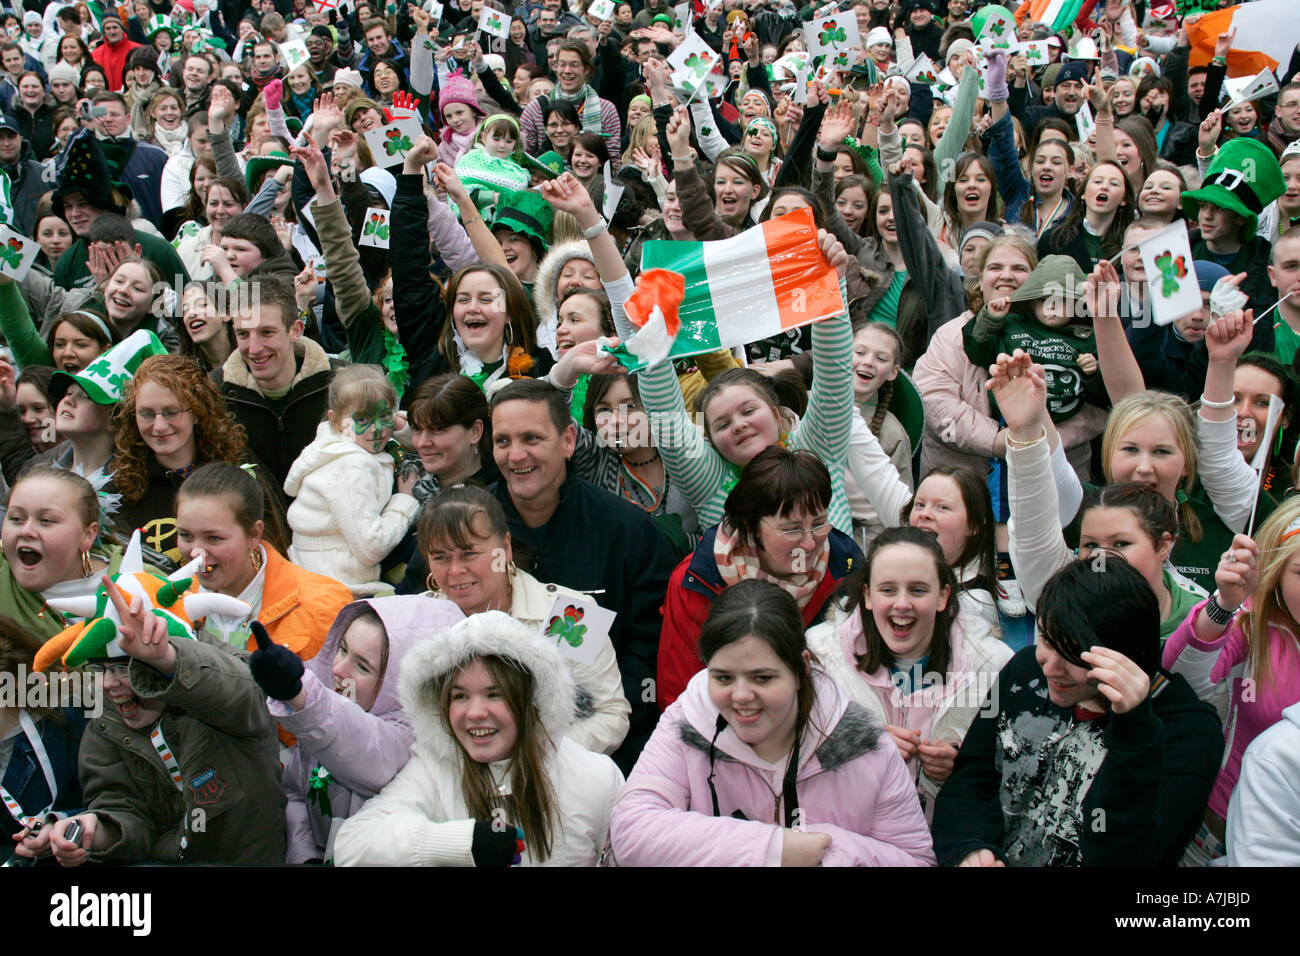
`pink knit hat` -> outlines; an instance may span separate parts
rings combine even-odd
[[[480,116],[484,117],[485,113],[478,101],[473,81],[458,71],[448,76],[440,86],[438,102],[440,117],[448,104],[460,103],[468,106]]]

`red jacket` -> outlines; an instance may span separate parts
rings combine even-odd
[[[715,597],[726,587],[717,568],[714,552],[715,528],[707,532],[695,552],[682,560],[670,576],[665,600],[657,663],[656,698],[661,712],[671,705],[684,690],[691,677],[703,667],[698,652],[698,636]],[[805,629],[820,621],[829,602],[855,563],[862,560],[862,553],[851,537],[832,529],[827,572],[811,599],[802,610]]]
[[[128,39],[124,36],[123,40],[114,46],[102,41],[92,52],[91,57],[105,70],[109,90],[121,92],[124,86],[124,68],[130,51],[142,45]]]

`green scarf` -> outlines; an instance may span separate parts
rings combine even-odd
[[[582,104],[579,108],[579,115],[582,122],[583,131],[603,135],[600,99],[593,89],[585,83],[579,90],[572,94],[567,94],[557,85],[550,95],[551,101],[566,102],[572,102],[582,100]]]

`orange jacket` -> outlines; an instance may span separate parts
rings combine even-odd
[[[263,543],[267,557],[260,621],[274,642],[288,648],[304,660],[312,659],[324,644],[327,634],[339,611],[353,600],[350,590],[335,579],[311,572],[291,563],[268,544]]]

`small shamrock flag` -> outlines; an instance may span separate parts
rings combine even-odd
[[[819,43],[825,46],[832,46],[845,43],[847,38],[846,33],[843,27],[839,26],[835,20],[831,19],[823,22],[821,31],[818,36]]]
[[[503,13],[485,5],[480,14],[478,25],[478,30],[495,37],[508,38],[509,34],[509,21]]]
[[[685,65],[697,78],[701,78],[708,72],[709,64],[706,60],[702,59],[698,53],[692,53],[685,59]]]
[[[586,626],[579,623],[584,615],[583,609],[568,604],[562,614],[551,618],[546,630],[547,634],[568,642],[571,647],[579,647],[583,642],[587,630]]]
[[[546,624],[541,628],[543,637],[554,643],[562,657],[588,665],[594,664],[601,653],[610,651],[609,632],[615,619],[614,613],[602,607],[589,596],[568,592],[557,596],[544,620]]]
[[[367,209],[359,245],[380,248],[389,248],[390,231],[389,218],[389,210],[381,207],[372,207]]]
[[[1153,311],[1153,320],[1160,325],[1167,325],[1181,317],[1200,310],[1202,306],[1201,296],[1197,279],[1191,265],[1193,260],[1186,222],[1180,220],[1144,239],[1138,246],[1145,270]]]
[[[364,135],[367,143],[378,165],[385,168],[390,168],[401,164],[413,147],[415,141],[421,134],[420,121],[412,116],[403,116],[387,125],[366,131]]]
[[[0,225],[0,273],[20,282],[26,275],[40,249],[35,240],[18,233],[6,226]]]
[[[1185,257],[1180,255],[1175,258],[1171,251],[1167,250],[1155,257],[1154,262],[1160,274],[1159,294],[1167,298],[1177,294],[1179,287],[1179,279],[1187,277],[1187,267]]]

